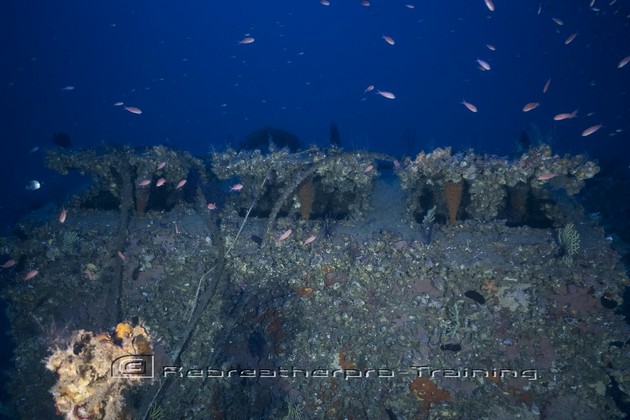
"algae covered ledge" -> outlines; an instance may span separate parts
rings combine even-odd
[[[512,159],[437,148],[400,162],[388,155],[337,149],[246,151],[224,150],[202,157],[160,146],[143,149],[121,148],[49,151],[47,165],[63,174],[75,171],[90,176],[91,185],[68,201],[62,222],[57,208],[21,219],[13,235],[1,239],[2,253],[15,264],[2,271],[16,351],[16,372],[34,371],[40,381],[15,373],[10,387],[20,405],[12,408],[21,418],[48,418],[59,412],[70,418],[321,418],[536,417],[570,413],[586,418],[620,418],[610,395],[612,383],[622,392],[627,388],[627,325],[617,312],[628,280],[620,260],[596,222],[588,218],[573,197],[600,169],[583,156],[555,156],[547,145],[540,145]],[[134,377],[124,386],[108,366],[121,356],[145,355],[152,375]]]

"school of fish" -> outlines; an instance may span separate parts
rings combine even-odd
[[[386,99],[393,100],[397,99],[397,95],[392,90],[377,89],[373,84],[364,89],[364,94],[372,93]],[[547,17],[557,29],[555,31],[560,34],[561,29],[566,27],[571,28],[571,22],[557,15]],[[486,11],[492,12],[487,16],[488,20],[501,15],[501,7],[497,10],[493,0],[476,0],[485,4]],[[136,106],[130,106],[120,101],[113,104],[132,114],[143,115],[143,110]],[[477,58],[476,61],[478,69],[485,72],[492,70],[491,59]],[[558,113],[552,118],[555,122],[577,118],[576,113]],[[237,42],[240,46],[253,44],[257,41],[252,34],[247,33]],[[578,36],[578,32],[567,32],[562,43],[566,45],[573,44]],[[522,109],[523,112],[529,112],[541,106],[541,101],[533,101],[525,104]],[[381,33],[382,41],[391,46],[398,45],[392,34]],[[478,107],[471,102],[462,99],[461,103],[471,112],[478,113]],[[630,55],[618,59],[617,68],[622,70],[630,61]],[[591,0],[588,7],[595,12],[600,12],[600,8],[596,7],[595,0]],[[543,94],[548,93],[551,81],[549,77],[543,87]],[[493,53],[497,50],[494,43],[486,43],[485,47]],[[367,0],[363,0],[358,3],[363,7],[370,7],[371,3]],[[416,7],[414,3],[407,3],[403,6],[413,11]],[[320,4],[324,6],[331,6],[331,0],[320,0]],[[542,1],[535,12],[539,15],[543,14]],[[146,187],[151,184],[144,179],[138,186]],[[65,86],[62,91],[73,91],[75,86]],[[165,185],[166,180],[160,179],[157,186]],[[614,0],[610,4],[614,4]]]

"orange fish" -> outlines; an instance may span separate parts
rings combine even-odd
[[[88,278],[89,280],[94,281],[96,278],[95,274],[89,269],[87,267],[84,272]]]
[[[479,68],[482,70],[487,71],[491,70],[491,67],[488,62],[485,61],[480,59],[478,59],[475,61],[479,64]]]
[[[166,162],[164,161],[161,162],[157,165],[156,170],[161,170],[166,166]]]
[[[374,90],[374,85],[369,85],[364,91],[364,93],[367,93],[373,90]]]
[[[383,33],[382,38],[390,45],[395,45],[395,42],[393,38],[387,35],[384,35]]]
[[[275,240],[280,241],[282,241],[288,238],[292,233],[292,229],[288,229],[281,235]]]
[[[490,11],[494,11],[495,9],[495,8],[494,4],[492,0],[484,0],[485,4]]]
[[[187,180],[188,179],[183,179],[179,181],[175,189],[176,189],[176,190],[181,188],[186,184]]]
[[[577,114],[578,110],[576,110],[570,113],[562,113],[558,114],[552,118],[556,121],[561,121],[563,120],[575,118]]]
[[[540,106],[541,105],[537,102],[531,102],[524,105],[524,107],[522,109],[523,112],[528,112]]]
[[[123,106],[124,104],[124,103],[119,101],[119,102],[114,103],[114,106]]]
[[[239,41],[239,44],[250,44],[255,42],[255,39],[252,37],[246,37]]]
[[[385,98],[390,99],[392,100],[396,98],[396,97],[393,92],[383,91],[377,90],[377,93]]]
[[[32,279],[38,275],[39,271],[35,269],[28,271],[24,278],[24,280],[28,280]]]
[[[244,184],[236,184],[231,187],[230,186],[230,191],[241,191],[244,186],[242,185]]]
[[[218,208],[215,203],[209,203],[207,206],[208,209],[211,210],[217,210]]]
[[[64,223],[66,220],[68,210],[64,208],[63,208],[59,215],[59,221],[60,223]]]
[[[151,181],[150,179],[143,179],[145,180],[141,180],[138,184],[138,187],[146,187],[150,185]]]
[[[311,236],[305,240],[304,239],[303,245],[307,245],[313,242],[317,237],[318,236],[313,235]]]
[[[12,267],[16,264],[16,261],[12,259],[10,259],[8,260],[0,266],[2,269],[6,269]]]
[[[543,173],[537,176],[537,180],[542,181],[550,180],[550,179],[554,178],[559,175],[555,173],[547,172],[549,173]]]
[[[603,125],[601,123],[596,125],[595,125],[588,128],[584,130],[581,134],[581,136],[585,137],[590,135],[598,131]]]
[[[476,106],[464,100],[460,103],[462,104],[469,110],[474,113],[476,113],[478,110]]]
[[[546,93],[548,90],[550,85],[551,79],[548,79],[543,88],[543,93]]]
[[[627,64],[630,62],[630,56],[628,56],[624,58],[618,63],[617,68],[622,68]]]
[[[565,41],[564,44],[567,45],[571,43],[575,38],[577,35],[577,33],[572,33],[574,34],[569,35]]]
[[[370,172],[373,168],[375,166],[371,165],[369,165],[365,168],[364,173],[366,173]]]
[[[362,0],[364,1],[361,1],[360,5],[365,7],[369,7],[370,6],[370,2],[366,0]]]
[[[123,110],[124,109],[131,113],[139,115],[143,113],[143,112],[140,108],[132,106],[124,106]]]
[[[123,263],[124,261],[125,263],[126,258],[124,254],[120,251],[119,252],[118,250],[117,255]]]
[[[166,183],[166,179],[162,177],[163,178],[159,178],[156,183],[156,187],[160,187],[162,186]]]

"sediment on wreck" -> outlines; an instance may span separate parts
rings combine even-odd
[[[189,317],[186,321],[178,340],[178,346],[173,346],[173,350],[169,357],[169,363],[176,366],[181,364],[183,351],[185,352],[208,306],[213,302],[217,308],[222,305],[221,301],[213,301],[218,290],[225,289],[229,276],[225,269],[228,251],[224,238],[221,234],[220,220],[215,213],[207,212],[207,200],[202,190],[199,186],[195,192],[195,210],[198,216],[204,223],[214,240],[215,254],[222,256],[199,278]],[[163,379],[155,391],[142,399],[142,403],[139,411],[141,419],[151,419],[151,410],[164,395],[168,394],[172,381],[170,376]],[[229,333],[225,328],[222,332]]]
[[[393,158],[364,152],[245,153],[229,152],[207,164],[174,170],[170,176],[155,169],[161,162],[179,154],[165,149],[144,151],[108,152],[105,157],[85,151],[108,169],[86,197],[76,198],[65,225],[51,220],[28,232],[27,240],[13,238],[7,246],[20,264],[19,278],[10,280],[15,304],[48,324],[64,304],[74,316],[75,299],[108,301],[107,319],[142,319],[171,365],[223,367],[312,364],[362,369],[370,363],[396,365],[403,358],[424,358],[448,367],[455,349],[462,348],[461,356],[504,349],[497,357],[504,363],[526,346],[524,339],[508,348],[515,336],[527,336],[520,314],[555,332],[544,338],[563,352],[562,337],[598,321],[600,297],[621,302],[619,294],[622,280],[612,255],[601,247],[604,238],[587,238],[588,224],[579,224],[585,248],[576,256],[576,272],[559,261],[555,256],[554,231],[524,227],[512,228],[501,220],[506,206],[514,207],[514,220],[527,220],[534,202],[547,200],[546,217],[559,224],[577,213],[557,208],[556,197],[547,191],[556,187],[574,191],[597,167],[573,157],[556,157],[538,148],[513,161],[467,153],[434,152],[399,164],[375,162]],[[378,381],[363,381],[359,389],[344,381],[281,381],[270,387],[251,382],[228,388],[209,379],[178,381],[170,379],[156,392],[157,384],[144,386],[132,408],[146,415],[160,403],[169,417],[192,415],[203,409],[206,417],[220,417],[233,408],[242,417],[283,416],[297,405],[315,417],[353,414],[383,416],[383,407],[368,404],[386,394]],[[470,400],[453,382],[441,381],[434,383],[454,398],[422,404],[406,382],[399,378],[387,388],[387,403],[394,413],[410,418],[415,413],[463,412],[471,406],[477,415],[487,408]],[[396,174],[401,180],[408,198],[401,210],[401,222],[413,234],[405,238],[394,224],[367,231],[363,222],[379,223],[391,197],[386,188],[372,189],[372,185]],[[462,199],[455,226],[451,226],[444,193],[446,182],[461,184]],[[415,211],[425,217],[431,208],[439,214],[430,224],[434,237],[425,244],[421,235],[413,236]],[[151,180],[149,202],[142,215],[133,199],[139,180]],[[333,235],[323,234],[322,212],[340,209],[339,230]],[[307,221],[298,188],[311,179],[315,193]],[[504,384],[471,383],[476,398],[497,388],[503,396],[516,389]],[[574,295],[588,304],[576,324],[564,326],[573,309]],[[370,196],[375,190],[383,193],[382,212],[372,212]],[[116,197],[116,211],[99,207],[95,197]],[[24,270],[31,265],[41,271],[35,282],[24,282]],[[27,405],[48,403],[46,391],[35,398],[24,392]],[[22,340],[25,313],[12,317]],[[168,195],[174,206],[154,205],[158,194]],[[21,358],[39,361],[29,346],[21,347]],[[274,240],[279,230],[293,229],[293,235],[281,242]],[[96,265],[94,281],[77,272]],[[101,325],[91,331],[103,331],[116,324],[96,319]],[[174,187],[180,179],[189,179],[182,191]],[[167,175],[168,183],[158,188],[155,181]],[[77,252],[100,238],[100,246]],[[244,185],[242,191],[228,191],[237,183]],[[127,256],[124,264],[116,255],[119,250]],[[538,354],[528,346],[522,356]],[[550,180],[540,180],[552,172],[559,174]],[[530,388],[540,392],[542,380]],[[489,197],[488,191],[506,192]],[[218,204],[209,210],[208,201]]]
[[[133,212],[133,188],[130,165],[125,156],[120,156],[119,162],[120,162],[119,168],[121,181],[120,194],[120,209],[118,230],[112,245],[113,249],[112,254],[116,254],[126,248],[129,232],[129,225]],[[112,293],[107,295],[107,299],[113,300],[115,311],[112,317],[110,324],[121,321],[123,318],[122,304],[121,300],[124,292],[123,286],[124,282],[122,261],[119,260],[113,273],[115,281],[111,282],[112,286]],[[118,259],[117,257],[112,257]]]

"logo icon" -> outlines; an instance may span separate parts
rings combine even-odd
[[[114,360],[111,365],[111,377],[116,378],[137,378],[141,379],[154,377],[154,355],[125,355]]]

